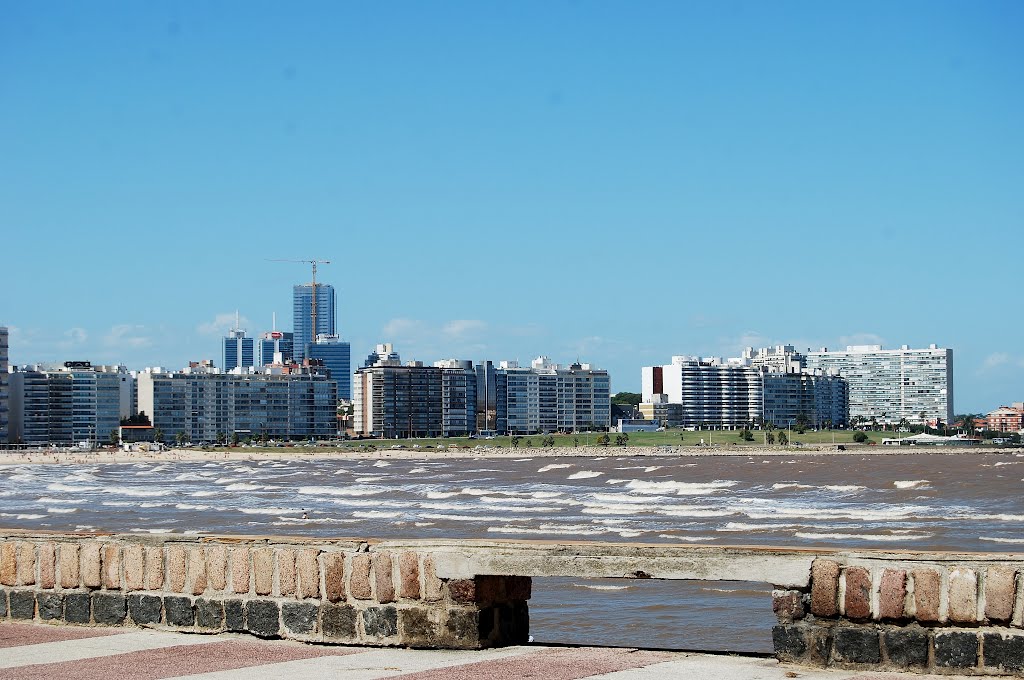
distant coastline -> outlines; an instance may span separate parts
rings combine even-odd
[[[583,458],[633,456],[666,457],[729,456],[803,456],[836,454],[851,455],[986,454],[1024,456],[1024,448],[958,447],[921,446],[917,447],[893,447],[844,444],[845,450],[832,445],[821,445],[794,447],[774,447],[727,445],[695,446],[609,446],[490,448],[461,447],[440,450],[434,449],[387,448],[390,444],[381,441],[382,448],[279,448],[275,449],[219,448],[208,450],[193,448],[176,448],[161,452],[132,452],[104,450],[95,451],[57,450],[47,449],[0,452],[0,465],[25,464],[110,464],[171,461],[247,461],[313,459],[457,459],[578,457]]]

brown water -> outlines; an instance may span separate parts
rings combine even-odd
[[[24,465],[0,467],[0,527],[154,533],[262,533],[359,537],[534,538],[705,545],[729,544],[992,551],[1024,550],[1024,455],[978,454],[739,456],[667,458],[643,457],[407,460],[373,461],[302,460],[225,463],[180,462],[68,466]],[[538,641],[768,652],[772,619],[767,585],[643,581],[536,579],[530,625]],[[753,625],[759,633],[740,635]]]

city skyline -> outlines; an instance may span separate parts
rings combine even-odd
[[[1024,319],[1014,312],[984,312],[984,302],[1019,285],[1014,255],[988,246],[1016,242],[1024,214],[1024,47],[1018,40],[1024,9],[1018,2],[945,3],[739,3],[725,7],[662,3],[376,6],[311,3],[300,8],[112,3],[103,11],[71,3],[5,6],[0,24],[0,73],[6,92],[0,127],[0,195],[7,252],[0,323],[11,328],[10,359],[15,364],[82,359],[140,367],[217,357],[237,307],[252,337],[270,329],[272,312],[287,320],[302,270],[267,259],[325,259],[317,279],[336,287],[340,333],[359,357],[379,342],[394,342],[408,358],[582,358],[610,371],[613,391],[640,391],[640,368],[676,354],[734,356],[744,348],[791,344],[801,351],[868,344],[952,347],[957,411],[983,412],[1020,400],[1024,386]]]

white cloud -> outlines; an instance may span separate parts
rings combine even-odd
[[[446,336],[454,340],[465,340],[469,338],[477,336],[486,331],[488,326],[486,322],[480,320],[468,319],[463,319],[459,320],[453,320],[444,325],[441,332]]]
[[[133,324],[120,324],[112,327],[108,333],[103,337],[103,344],[112,347],[142,348],[152,346],[152,338],[144,333],[145,327],[141,325]]]
[[[386,341],[398,340],[421,335],[426,331],[426,324],[419,320],[404,318],[395,318],[387,322],[382,329],[382,333]]]
[[[213,320],[199,324],[196,329],[197,333],[204,336],[219,337],[226,336],[227,332],[236,327],[236,312],[225,312],[216,314]],[[241,328],[248,328],[250,324],[249,320],[243,316],[239,316],[238,321]]]

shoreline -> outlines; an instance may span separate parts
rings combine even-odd
[[[427,459],[488,459],[650,457],[758,456],[869,455],[918,455],[935,453],[950,455],[1024,455],[1024,448],[956,447],[896,447],[847,445],[843,452],[831,445],[791,447],[731,446],[606,446],[502,448],[396,449],[385,448],[374,450],[285,448],[270,450],[252,450],[240,448],[226,448],[209,451],[190,448],[175,448],[161,452],[152,452],[48,450],[0,451],[0,465],[47,464],[127,464],[141,462],[188,462],[310,460]]]

